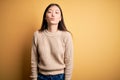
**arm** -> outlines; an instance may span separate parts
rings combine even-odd
[[[66,42],[65,51],[65,80],[71,80],[72,75],[73,63],[73,44],[71,34],[69,33],[66,38]]]
[[[37,67],[38,61],[37,57],[38,59],[37,52],[37,40],[35,34],[34,34],[32,43],[31,56],[31,74],[32,72],[31,76],[32,80],[37,80]]]

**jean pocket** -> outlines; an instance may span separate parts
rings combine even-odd
[[[38,74],[37,80],[45,80],[44,77],[45,76],[39,75]]]
[[[63,74],[59,74],[59,76],[60,80],[65,80],[65,75]]]

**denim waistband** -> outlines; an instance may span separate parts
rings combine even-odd
[[[65,76],[64,73],[62,74],[48,75],[46,75],[39,73],[37,79],[38,80],[65,80]]]
[[[64,73],[56,74],[52,75],[54,74],[45,75],[45,74],[38,73],[38,75],[45,76],[53,76],[64,75]]]

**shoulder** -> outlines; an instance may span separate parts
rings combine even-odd
[[[36,45],[38,41],[38,39],[40,39],[43,33],[44,32],[41,32],[37,30],[37,31],[34,32],[33,36],[33,40],[35,43]]]
[[[62,31],[62,36],[65,38],[70,38],[72,36],[70,32],[66,31]]]
[[[72,36],[70,32],[66,31],[62,31],[62,35],[61,35],[63,39],[64,42],[66,43],[70,41],[72,41]]]
[[[40,37],[41,36],[43,32],[37,30],[37,31],[34,32],[34,37]]]

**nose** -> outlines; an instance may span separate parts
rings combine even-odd
[[[55,15],[54,11],[52,14],[52,17],[56,16]]]

